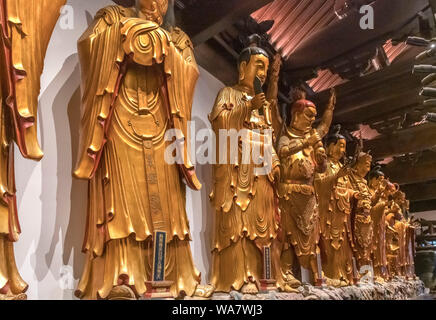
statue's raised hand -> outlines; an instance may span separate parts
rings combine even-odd
[[[272,65],[271,67],[272,75],[278,77],[279,75],[282,63],[281,53],[276,53],[273,59]]]
[[[329,108],[334,109],[336,105],[337,101],[337,97],[335,88],[331,88],[330,93],[329,105],[328,106]]]
[[[266,98],[264,93],[261,93],[257,95],[251,100],[253,110],[254,109],[260,109],[266,102]]]
[[[316,129],[312,129],[310,137],[307,140],[308,145],[313,146],[314,146],[322,140],[322,138],[318,131]]]
[[[356,171],[350,167],[346,165],[339,169],[338,173],[337,174],[337,178],[339,178],[350,175],[354,172]]]

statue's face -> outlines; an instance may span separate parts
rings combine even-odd
[[[380,175],[377,179],[376,177],[376,185],[378,186],[383,185],[381,184],[385,181],[385,177],[384,175]]]
[[[328,147],[328,154],[330,158],[337,161],[341,160],[345,155],[346,151],[346,140],[344,139],[340,139],[335,143],[337,144],[331,143]]]
[[[359,158],[355,168],[360,176],[363,177],[367,175],[371,168],[372,158],[371,156],[367,155],[368,156],[363,156]]]
[[[251,88],[253,85],[256,76],[261,80],[263,86],[264,82],[265,83],[268,71],[269,63],[269,59],[260,53],[256,55],[252,55],[248,63],[244,61],[240,64],[239,69],[239,83]]]
[[[373,177],[370,181],[370,186],[373,188],[377,188],[381,186],[383,181],[385,180],[385,177],[382,175],[378,177]]]
[[[161,25],[168,9],[168,0],[136,0],[136,5],[138,10],[146,19],[157,23]]]
[[[297,111],[293,113],[292,118],[292,127],[298,130],[303,132],[307,132],[310,131],[315,120],[316,120],[317,112],[316,108],[310,106],[305,108],[300,111]]]

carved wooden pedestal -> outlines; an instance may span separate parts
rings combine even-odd
[[[144,295],[144,298],[153,300],[158,299],[169,299],[173,298],[172,293],[171,295],[170,289],[174,282],[172,281],[148,281],[144,284],[146,284],[147,291]]]
[[[262,293],[267,293],[270,291],[277,291],[278,289],[276,285],[276,280],[272,279],[262,279],[258,282],[260,283],[259,292]]]

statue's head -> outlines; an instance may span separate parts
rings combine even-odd
[[[367,175],[371,168],[372,158],[373,157],[369,154],[364,152],[360,152],[358,156],[358,158],[354,168],[359,176],[363,178]]]
[[[164,18],[167,12],[168,8],[168,0],[136,0],[136,6],[138,10],[146,19],[154,22],[160,25],[162,25],[164,21]]]
[[[385,174],[381,171],[381,167],[379,166],[375,166],[370,172],[368,178],[369,185],[373,188],[377,188],[382,184],[385,179]]]
[[[327,148],[327,153],[328,157],[336,161],[339,161],[345,156],[346,152],[346,147],[347,143],[345,137],[339,133],[341,128],[339,124],[333,128],[333,129],[331,133],[327,136],[326,144]]]
[[[258,47],[257,43],[259,40],[259,35],[253,35],[250,40],[252,41],[251,45],[243,50],[240,55],[238,61],[239,80],[239,84],[252,89],[256,76],[261,81],[262,85],[265,83],[267,77],[269,65],[269,56],[267,52],[262,48]]]
[[[400,190],[399,189],[399,185],[397,184],[393,184],[395,188],[395,190],[393,190],[392,195],[393,200],[399,205],[401,206],[405,206],[407,201],[405,193]]]
[[[294,103],[292,105],[290,109],[290,116],[291,122],[290,126],[293,128],[303,132],[309,132],[312,128],[313,123],[316,119],[317,113],[316,105],[312,102],[306,99],[306,94],[303,90],[299,89],[295,89],[292,94]]]

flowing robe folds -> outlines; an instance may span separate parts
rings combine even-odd
[[[275,168],[279,163],[272,144],[272,138],[265,137],[263,129],[272,129],[256,111],[251,112],[249,95],[235,88],[226,87],[220,91],[209,118],[218,140],[217,146],[223,145],[227,150],[227,160],[220,164],[219,155],[223,150],[217,152],[217,163],[213,167],[213,188],[210,197],[216,212],[212,255],[213,259],[211,281],[217,291],[228,292],[232,290],[240,290],[245,283],[262,279],[263,266],[262,247],[271,245],[272,240],[276,238],[278,226],[276,219],[277,207],[272,183],[273,179],[271,172],[266,175],[257,174],[255,170],[264,164],[255,164],[252,158],[250,149],[246,154],[250,155],[249,161],[242,161],[242,151],[241,140],[248,136],[250,140],[250,148],[256,143],[260,144],[259,148],[262,156],[266,141],[271,148],[272,158],[271,168]],[[225,142],[220,140],[220,129],[229,130],[234,129],[236,133],[242,133],[242,137],[238,137],[239,148],[236,161],[230,161],[231,147],[231,138]]]
[[[326,173],[316,176],[315,185],[319,201],[320,226],[321,234],[320,245],[322,261],[322,266],[325,276],[331,279],[342,280],[352,284],[353,280],[353,241],[351,223],[351,209],[353,197],[355,192],[352,188],[348,176],[337,178],[337,174],[340,169],[341,165],[328,160]]]
[[[278,192],[281,214],[281,222],[283,231],[293,248],[301,266],[312,271],[311,259],[316,259],[317,250],[320,236],[320,229],[318,207],[318,202],[314,187],[314,182],[315,172],[320,172],[322,165],[317,164],[314,158],[314,151],[312,147],[296,152],[292,152],[297,146],[302,144],[303,137],[295,135],[287,129],[286,133],[279,139],[279,153],[281,165],[281,181],[278,187]],[[291,155],[283,156],[282,149],[286,147],[291,151]]]
[[[201,188],[186,153],[181,164],[164,161],[165,149],[173,142],[164,140],[165,131],[172,128],[180,129],[176,135],[178,145],[186,143],[187,123],[190,119],[194,88],[199,74],[190,40],[180,29],[176,28],[170,34],[152,22],[136,18],[134,8],[128,9],[112,5],[99,11],[94,22],[79,40],[78,44],[82,73],[82,118],[78,161],[74,174],[77,178],[89,179],[87,222],[83,250],[88,256],[76,295],[86,299],[106,298],[114,286],[124,284],[130,286],[139,296],[146,292],[145,282],[151,280],[153,252],[152,247],[153,231],[167,231],[167,252],[165,270],[166,280],[174,281],[171,291],[174,297],[184,294],[193,295],[201,276],[194,266],[189,243],[191,238],[185,208],[185,190],[181,175],[194,190]]]
[[[394,228],[398,235],[398,245],[399,251],[398,249],[397,264],[397,274],[401,276],[405,276],[407,275],[406,271],[407,259],[407,232],[408,227],[406,222],[403,218],[403,220],[397,220],[394,225]]]
[[[353,173],[349,176],[354,190],[359,193],[360,199],[353,202],[352,217],[352,225],[354,245],[354,251],[357,262],[357,265],[359,269],[365,266],[370,266],[372,262],[371,258],[373,239],[373,223],[370,214],[372,207],[370,190],[366,180]]]
[[[45,55],[52,32],[60,13],[60,8],[65,4],[67,0],[0,0],[0,122],[0,187],[1,191],[0,204],[0,293],[7,293],[8,289],[15,295],[25,292],[27,285],[20,276],[16,266],[13,247],[13,242],[17,241],[21,232],[17,212],[14,167],[14,148],[13,141],[15,141],[22,155],[26,158],[40,160],[43,155],[37,140],[37,116],[38,96],[40,92],[40,79],[43,69]]]
[[[383,278],[387,278],[388,276],[387,258],[386,249],[386,230],[387,226],[386,219],[386,215],[387,207],[386,209],[387,199],[381,198],[372,206],[371,212],[371,218],[373,222],[373,247],[372,251],[374,272],[375,276]]]
[[[398,234],[396,230],[391,225],[387,225],[386,230],[386,251],[388,267],[388,273],[390,278],[395,277],[393,276],[398,275],[398,270],[397,265],[398,259],[399,243]],[[394,219],[393,217],[390,219]]]

